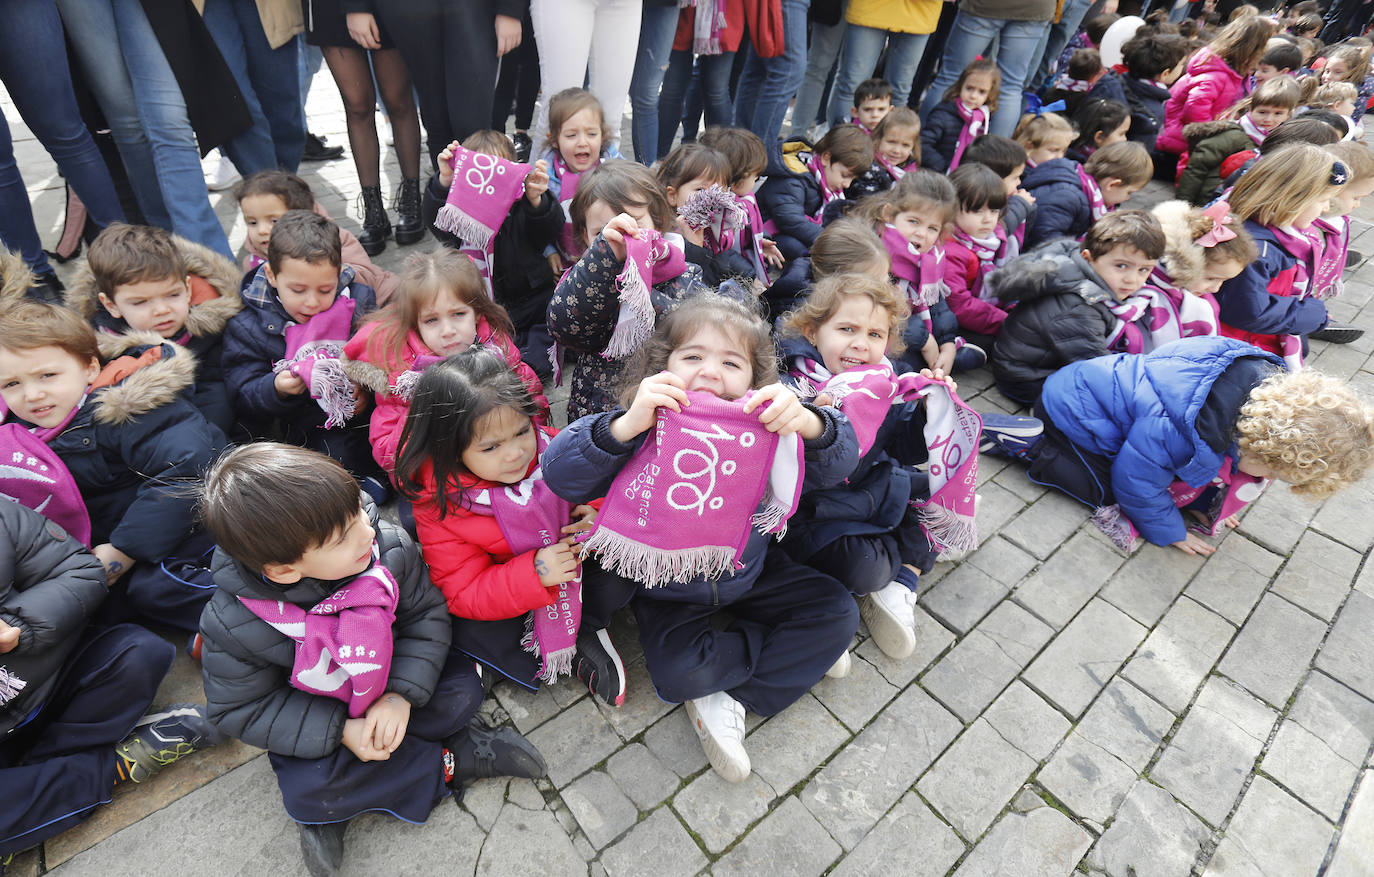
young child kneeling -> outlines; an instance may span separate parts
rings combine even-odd
[[[484,692],[471,659],[450,647],[450,622],[441,594],[431,583],[417,546],[397,527],[377,518],[376,508],[364,499],[352,477],[336,462],[314,451],[263,441],[227,452],[205,477],[202,517],[220,545],[213,560],[217,592],[202,616],[204,682],[210,718],[221,731],[268,751],[287,813],[301,825],[302,851],[310,874],[334,873],[341,863],[347,822],[365,811],[383,811],[418,825],[461,781],[492,776],[542,777],[546,768],[538,751],[511,728],[491,729],[475,717]]]

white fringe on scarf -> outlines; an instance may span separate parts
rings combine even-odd
[[[576,645],[558,651],[546,656],[540,654],[539,646],[534,634],[534,616],[532,612],[526,615],[524,625],[524,633],[521,640],[521,647],[528,653],[541,660],[541,668],[536,677],[546,683],[552,684],[561,676],[572,676]]]
[[[667,552],[601,527],[585,542],[585,550],[595,554],[603,567],[652,589],[677,581],[686,581],[700,576],[715,577],[736,569],[734,560],[736,552],[734,546],[703,546]]]

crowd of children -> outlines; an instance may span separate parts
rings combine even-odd
[[[0,382],[9,502],[0,509],[0,664],[0,776],[23,793],[0,809],[0,856],[31,845],[85,817],[117,782],[142,782],[170,761],[230,736],[267,750],[311,874],[337,871],[350,818],[373,809],[421,823],[437,801],[479,776],[542,776],[544,759],[521,735],[476,718],[484,692],[497,677],[533,689],[571,675],[611,707],[631,696],[682,702],[714,770],[733,783],[749,776],[745,713],[778,714],[825,676],[844,677],[860,618],[885,655],[912,654],[920,579],[937,560],[974,549],[978,452],[1020,459],[1035,480],[1078,498],[1124,551],[1141,539],[1199,555],[1269,479],[1321,498],[1357,481],[1374,462],[1374,410],[1340,381],[1303,368],[1310,337],[1348,343],[1361,331],[1332,320],[1326,306],[1352,261],[1348,216],[1374,188],[1374,154],[1352,134],[1374,89],[1367,41],[1352,40],[1317,59],[1261,16],[1241,16],[1204,42],[1158,20],[1126,35],[1119,64],[1101,65],[1109,20],[1094,19],[1044,104],[1034,100],[1011,139],[987,133],[1000,94],[997,64],[973,60],[923,121],[877,79],[857,87],[852,121],[772,151],[748,130],[712,127],[650,169],[619,157],[596,98],[577,87],[553,96],[543,157],[522,164],[506,135],[488,130],[447,146],[424,193],[424,216],[442,246],[391,275],[321,211],[304,180],[274,170],[246,179],[236,193],[248,228],[246,268],[155,228],[113,225],[97,237],[65,307],[25,299],[26,269],[7,256],[0,322]],[[173,652],[145,623],[183,629],[203,667],[207,702],[145,715]],[[1035,416],[969,410],[949,375],[989,364],[1000,395]],[[610,620],[632,611],[654,692],[629,692]],[[1152,178],[1177,179],[1179,198],[1144,210],[1125,205]],[[554,423],[545,388],[568,381],[567,426]],[[395,497],[400,526],[378,515]]]

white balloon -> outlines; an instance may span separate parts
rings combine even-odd
[[[1104,68],[1109,69],[1113,66],[1123,62],[1121,46],[1134,35],[1137,29],[1146,23],[1143,19],[1137,16],[1125,16],[1114,23],[1107,29],[1099,47],[1099,51]]]

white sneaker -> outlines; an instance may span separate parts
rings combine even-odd
[[[877,591],[860,599],[860,614],[879,648],[892,659],[904,659],[913,652],[915,644],[914,609],[917,596],[902,583],[895,581]]]
[[[852,662],[850,653],[847,648],[825,674],[829,678],[843,678],[847,676],[851,670]]]
[[[231,161],[226,158],[221,152],[216,151],[213,158],[207,158],[203,164],[207,190],[214,192],[222,191],[231,188],[239,182],[242,178],[240,174]]]
[[[737,783],[743,781],[751,772],[750,761],[743,744],[745,733],[745,710],[741,704],[722,691],[686,702],[685,707],[712,767],[726,782]]]

